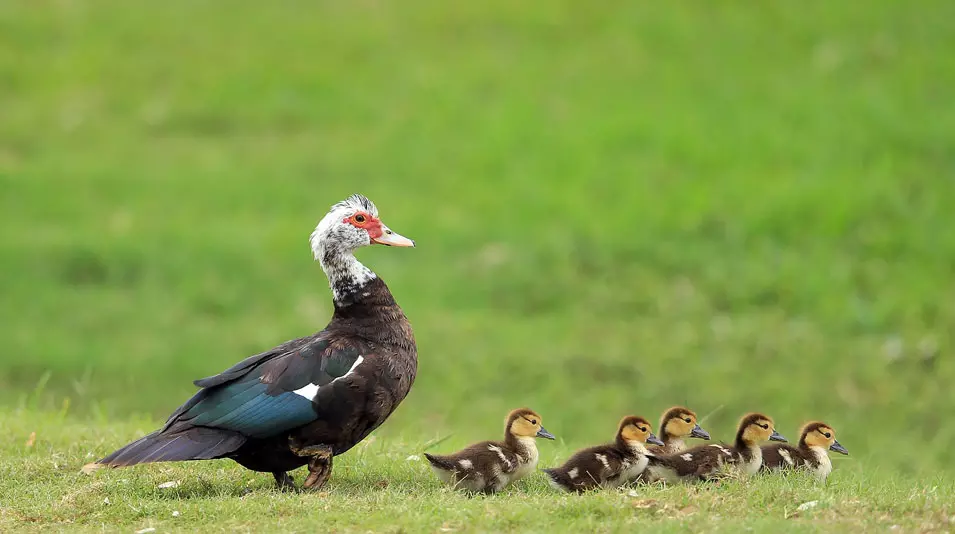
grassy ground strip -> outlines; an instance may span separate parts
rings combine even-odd
[[[369,439],[338,460],[333,480],[318,494],[276,492],[270,476],[248,472],[230,461],[156,465],[82,475],[81,466],[155,424],[147,421],[130,421],[113,424],[91,423],[47,413],[19,411],[0,414],[0,428],[5,437],[0,454],[0,531],[35,531],[52,529],[130,531],[154,528],[160,532],[203,530],[379,532],[584,531],[609,532],[637,529],[648,531],[680,529],[716,531],[787,529],[799,531],[856,531],[863,529],[914,531],[949,531],[955,528],[955,486],[939,477],[897,479],[889,473],[865,471],[865,461],[841,462],[827,485],[819,485],[805,475],[767,476],[748,481],[733,480],[717,485],[678,487],[639,486],[578,496],[556,493],[536,474],[492,497],[469,497],[440,486],[420,457],[421,442]],[[550,464],[572,451],[560,445],[542,454],[542,463]]]

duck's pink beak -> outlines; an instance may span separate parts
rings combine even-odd
[[[380,236],[371,238],[372,243],[374,243],[388,246],[405,247],[414,247],[416,243],[412,240],[394,232],[386,226],[382,225],[382,232]]]

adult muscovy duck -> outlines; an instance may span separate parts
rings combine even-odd
[[[330,208],[311,235],[310,242],[314,256],[328,277],[334,300],[334,315],[323,331],[287,342],[271,350],[247,358],[219,374],[195,381],[201,390],[176,410],[161,429],[129,444],[96,463],[114,467],[153,462],[231,458],[248,469],[272,473],[281,488],[293,487],[288,471],[308,464],[309,474],[302,486],[307,489],[319,489],[330,476],[333,456],[346,452],[382,424],[409,392],[417,371],[416,346],[411,326],[384,282],[355,258],[354,250],[372,244],[413,248],[415,242],[391,231],[379,218],[376,206],[364,196],[354,195]]]

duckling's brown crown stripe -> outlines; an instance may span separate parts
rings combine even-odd
[[[813,421],[803,425],[800,431],[800,435],[799,444],[801,447],[805,445],[805,440],[807,436],[811,433],[819,430],[823,428],[830,429],[831,427],[825,423],[820,421]]]

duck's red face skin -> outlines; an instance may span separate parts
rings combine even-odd
[[[342,220],[343,222],[367,231],[372,241],[381,238],[384,232],[382,223],[379,219],[366,212],[360,211],[349,217]]]

